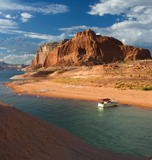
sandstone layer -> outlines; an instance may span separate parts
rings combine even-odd
[[[94,148],[90,146],[78,138],[63,130],[45,121],[23,112],[17,109],[13,106],[0,102],[0,160],[15,160],[19,159],[20,160],[24,159],[33,160],[61,160],[92,160],[123,160],[150,160],[152,157],[143,157],[124,155],[109,152]]]
[[[57,42],[47,43],[39,47],[36,53],[36,55],[33,61],[32,62],[32,66],[39,65],[40,65],[41,68],[41,64],[42,66],[44,62],[48,53],[61,45],[62,45],[67,41],[69,40],[67,39],[64,40],[60,42]]]
[[[36,54],[35,58],[30,66],[33,67],[40,64],[44,67],[57,66],[71,66],[92,65],[96,65],[106,63],[122,61],[136,60],[139,59],[151,59],[151,55],[149,50],[148,49],[138,48],[126,45],[125,45],[120,41],[112,37],[107,37],[95,34],[93,30],[87,30],[82,32],[78,32],[75,37],[63,44],[59,42],[55,47],[53,47],[51,51],[48,49],[44,49],[45,44],[42,51],[42,47],[40,47]]]

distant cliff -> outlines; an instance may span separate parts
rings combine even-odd
[[[21,64],[8,64],[3,61],[1,62],[0,63],[0,70],[19,70],[23,68],[27,67],[27,65]]]
[[[44,67],[55,66],[71,66],[92,65],[96,65],[106,63],[121,61],[125,61],[141,59],[151,59],[151,55],[149,50],[148,49],[138,48],[131,46],[125,45],[120,41],[112,37],[108,37],[97,35],[90,29],[82,32],[78,32],[74,38],[63,43],[62,42],[46,44],[45,45],[40,47],[38,50],[34,59],[32,62],[31,67],[33,67],[36,65],[40,65]]]

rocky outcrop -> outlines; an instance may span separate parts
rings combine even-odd
[[[27,67],[27,65],[21,64],[8,64],[3,61],[1,62],[0,63],[0,70],[21,70],[23,68]]]
[[[87,30],[85,31],[76,33],[76,36],[70,40],[63,44],[62,44],[48,53],[43,54],[46,56],[39,57],[41,56],[37,53],[35,58],[31,65],[32,66],[40,64],[44,67],[55,66],[72,66],[91,65],[96,65],[106,63],[121,61],[135,60],[140,59],[150,59],[151,57],[150,51],[146,49],[138,48],[130,46],[122,45],[124,44],[120,41],[112,37],[108,37],[97,35],[91,30]]]
[[[142,59],[149,59],[151,58],[150,51],[147,49],[139,48],[131,46],[125,45],[119,46],[121,49],[124,55],[124,61],[136,60],[139,59],[137,60]]]
[[[84,142],[78,138],[63,130],[45,121],[23,112],[17,109],[13,106],[0,102],[0,160],[20,160],[24,159],[33,160],[61,160],[92,160],[103,160],[101,159],[110,160],[150,160],[152,157],[143,157],[124,155],[119,154],[106,151],[92,147]]]
[[[57,42],[47,43],[39,47],[39,48],[36,53],[36,55],[33,61],[32,62],[32,66],[39,65],[43,65],[44,62],[48,53],[58,47],[63,44],[67,41],[69,40],[67,39],[64,40],[60,42]]]

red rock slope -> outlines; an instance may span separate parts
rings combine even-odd
[[[94,148],[90,146],[78,138],[63,130],[45,121],[23,112],[17,109],[13,106],[0,102],[0,160],[29,160],[79,160],[120,160],[148,160],[151,158],[145,157],[137,157],[118,154],[109,152]]]
[[[109,62],[115,62],[120,60],[123,61],[141,59],[147,59],[151,58],[150,50],[123,45],[122,42],[114,38],[97,35],[91,30],[87,30],[82,32],[77,33],[75,37],[70,40],[69,40],[55,48],[45,55],[45,60],[43,57],[43,64],[41,63],[44,67],[55,66],[73,66],[90,65],[94,65],[101,64]],[[41,62],[40,58],[39,58],[41,54],[40,53],[38,57],[36,53],[36,56],[31,65],[32,66],[37,65]]]

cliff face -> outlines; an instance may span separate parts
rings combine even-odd
[[[13,106],[0,102],[0,145],[1,143],[0,152],[0,160],[20,160],[24,159],[35,160],[62,160],[60,159],[67,160],[87,160],[92,159],[99,160],[104,159],[109,160],[113,159],[114,160],[143,160],[150,160],[152,157],[143,157],[124,155],[113,153],[92,147],[84,142],[78,138],[63,130],[45,121],[23,112],[17,109]]]
[[[43,64],[41,65],[45,67],[54,66],[73,66],[90,65],[94,65],[106,63],[111,62],[132,60],[141,59],[146,59],[151,58],[150,50],[138,48],[130,46],[122,45],[124,44],[120,41],[114,38],[97,35],[91,30],[87,30],[82,32],[78,32],[75,37],[63,44],[61,44],[56,48],[55,48],[48,53],[46,53],[41,59],[38,53],[36,56],[31,66],[32,66],[39,64]]]
[[[43,65],[44,62],[48,53],[58,47],[63,44],[67,41],[69,40],[67,39],[64,40],[60,42],[57,42],[47,43],[44,45],[40,46],[36,53],[36,55],[33,61],[32,62],[31,66],[32,64],[32,66],[40,64],[41,65]]]

